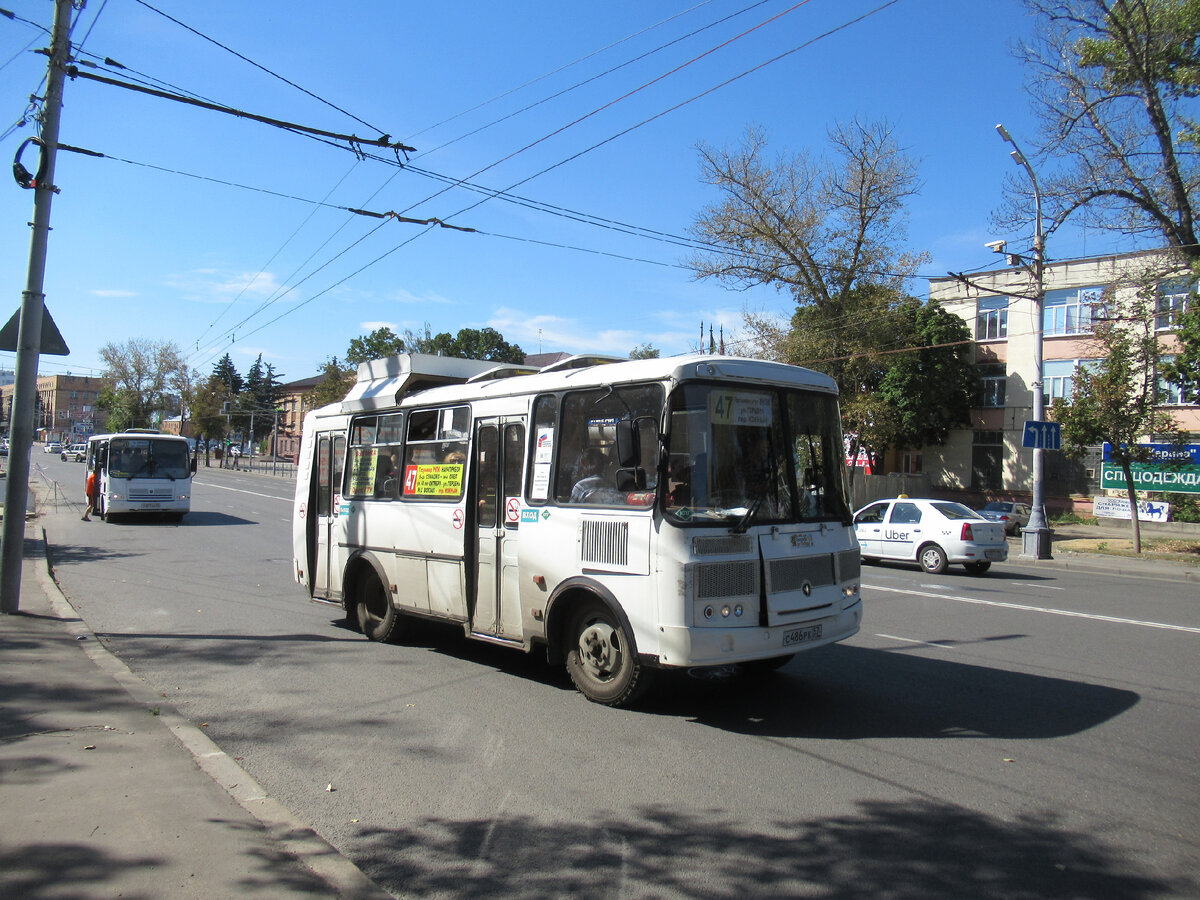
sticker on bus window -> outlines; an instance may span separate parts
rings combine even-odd
[[[462,494],[463,475],[465,466],[461,464],[428,464],[426,465],[408,465],[405,470],[404,490],[405,496],[444,497],[458,497]]]
[[[554,446],[554,428],[538,428],[535,449],[533,470],[530,487],[530,497],[534,500],[546,500],[549,495],[550,472]]]
[[[770,394],[733,391],[721,391],[714,389],[709,393],[709,419],[714,424],[737,426],[760,427],[766,428],[772,425],[772,407]]]
[[[378,459],[378,448],[369,448],[353,448],[351,457],[350,488],[349,492],[351,496],[370,496],[374,490]]]

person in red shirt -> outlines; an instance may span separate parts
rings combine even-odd
[[[88,504],[82,517],[82,521],[90,521],[90,515],[95,509],[97,505],[97,473],[94,469],[89,472],[86,482],[86,493]]]

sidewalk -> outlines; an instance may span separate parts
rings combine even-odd
[[[390,898],[355,866],[264,792],[234,761],[101,646],[59,592],[47,573],[42,532],[32,525],[26,531],[20,613],[0,616],[0,806],[0,896],[16,898],[266,898]]]

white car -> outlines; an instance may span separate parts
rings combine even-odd
[[[993,563],[1007,561],[1008,553],[1004,524],[987,520],[965,505],[952,501],[902,498],[875,501],[854,514],[856,534],[864,559],[915,561],[928,573],[943,573],[950,564],[963,564],[969,574],[982,575]]]
[[[62,442],[47,442],[43,447],[43,453],[61,453],[63,448]]]

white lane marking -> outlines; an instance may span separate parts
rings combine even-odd
[[[281,497],[248,490],[233,488],[206,482],[198,482],[203,486],[262,497],[270,499],[292,502],[293,498],[289,497]]]
[[[934,647],[945,650],[949,650],[954,648],[943,643],[925,641],[885,634],[876,633],[876,637],[908,643],[917,644]]]
[[[1109,616],[1006,602],[943,594],[935,594],[926,592],[863,584],[864,588],[902,594],[935,598],[988,606],[1100,621],[1118,624],[1124,624],[1182,632],[1200,634],[1200,627],[1186,626]]]
[[[1053,586],[1031,583],[1011,582],[1010,585],[1018,587],[1026,587],[1044,590],[1050,590],[1063,591],[1067,589],[1059,586]]]

